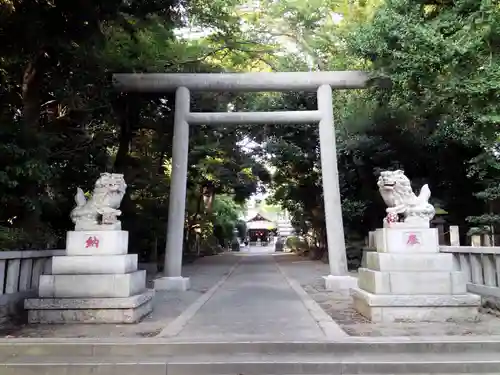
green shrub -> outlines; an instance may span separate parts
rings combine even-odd
[[[43,230],[42,229],[35,231],[29,233],[19,228],[11,228],[3,226],[0,226],[0,251],[29,250],[42,250],[56,245],[58,239],[56,235],[47,229]]]
[[[286,239],[285,243],[287,248],[289,248],[294,252],[300,252],[307,251],[309,247],[306,241],[302,239],[297,236],[291,236]]]

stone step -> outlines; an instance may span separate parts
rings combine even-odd
[[[120,298],[133,296],[144,292],[146,288],[146,271],[140,270],[129,273],[121,274],[95,274],[91,275],[87,274],[64,275],[60,274],[54,275],[42,275],[40,278],[39,290],[38,294],[40,298],[69,298],[73,299],[82,298]]]
[[[500,337],[495,336],[487,337],[470,337],[420,339],[404,337],[400,338],[348,338],[333,342],[173,342],[169,339],[153,338],[93,339],[17,339],[13,338],[0,340],[0,361],[6,361],[12,358],[60,357],[125,358],[131,356],[145,358],[163,356],[196,356],[202,353],[208,355],[222,355],[231,356],[244,354],[249,355],[295,355],[299,356],[348,354],[352,355],[391,354],[412,354],[416,355],[437,353],[464,354],[500,353]]]
[[[500,359],[497,352],[463,354],[435,353],[416,356],[412,354],[374,354],[370,355],[348,354],[328,354],[308,356],[285,355],[275,356],[269,355],[209,356],[205,355],[176,357],[161,356],[146,358],[131,356],[124,358],[66,357],[35,357],[13,358],[0,364],[0,374],[5,375],[101,375],[135,375],[139,374],[150,375],[229,375],[237,374],[261,375],[329,374],[333,375],[378,374],[498,374],[500,370]]]
[[[127,274],[138,270],[138,254],[125,254],[123,255],[103,255],[81,256],[71,256],[67,255],[63,256],[54,256],[52,259],[52,275],[71,275],[120,274]]]
[[[358,271],[359,288],[371,293],[386,295],[394,294],[409,295],[453,295],[466,293],[466,283],[463,273],[459,271],[453,271],[415,272],[388,272],[376,271],[361,267]]]

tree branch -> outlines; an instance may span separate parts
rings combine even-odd
[[[181,65],[201,63],[208,58],[220,52],[227,50],[227,53],[221,58],[224,59],[232,51],[238,51],[250,54],[262,54],[276,52],[273,50],[268,49],[260,50],[255,50],[244,48],[240,46],[229,45],[225,45],[208,52],[201,56],[201,57],[176,63],[170,63],[165,65],[165,68],[175,65]],[[274,66],[267,60],[260,56],[253,56],[262,61],[275,70],[276,70]],[[246,42],[243,44],[250,44],[250,42]]]

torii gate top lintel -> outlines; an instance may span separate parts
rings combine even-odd
[[[113,75],[114,84],[116,89],[127,92],[171,92],[182,86],[193,91],[211,91],[215,92],[228,91],[262,92],[267,91],[315,91],[322,85],[329,85],[333,89],[361,89],[366,87],[369,79],[367,73],[360,71],[322,71],[318,72],[263,72],[241,73],[121,73]]]
[[[339,277],[342,283],[351,283],[352,277],[347,275],[347,264],[337,164],[332,89],[362,89],[368,87],[369,77],[364,71],[333,71],[329,72],[289,72],[269,73],[265,72],[245,73],[149,73],[113,74],[115,88],[124,92],[138,92],[161,93],[176,91],[172,153],[172,168],[170,190],[165,266],[166,277],[155,280],[155,289],[187,288],[188,280],[182,277],[182,264],[184,237],[186,184],[188,167],[189,133],[190,125],[230,124],[318,124],[326,225],[330,270],[330,278],[336,282]],[[274,92],[293,91],[317,91],[317,110],[298,111],[248,112],[191,112],[190,107],[190,91]]]

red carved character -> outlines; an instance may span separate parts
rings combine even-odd
[[[411,234],[408,236],[407,245],[415,245],[420,244],[420,242],[416,234]]]
[[[98,248],[99,246],[99,240],[98,238],[94,236],[95,237],[89,237],[86,241],[85,246],[86,248],[93,247]]]

